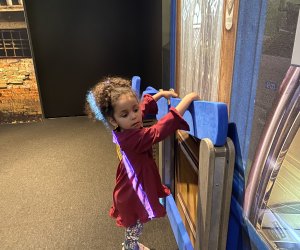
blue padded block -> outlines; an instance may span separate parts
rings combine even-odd
[[[143,91],[142,96],[144,96],[146,94],[153,95],[157,93],[159,91],[154,88],[150,86],[149,86]]]
[[[215,146],[223,146],[226,142],[228,126],[228,119],[227,104],[218,102],[196,101],[194,100],[182,117],[186,120],[190,127],[189,133],[194,136],[200,139],[209,138]],[[175,107],[182,100],[179,98],[171,98],[171,106]]]
[[[193,113],[194,115],[193,107],[191,104],[185,112],[183,116],[184,120],[189,124],[190,130],[189,129],[188,133],[194,136],[195,134],[194,124],[193,119]],[[176,107],[178,105],[181,100],[180,98],[170,98],[170,101],[171,107]]]
[[[140,98],[140,92],[141,78],[138,76],[133,76],[131,86],[132,84],[132,88],[135,92],[138,98]]]
[[[200,139],[208,138],[212,141],[215,146],[223,146],[226,142],[228,127],[228,115],[227,106],[225,103],[217,102],[195,101],[191,104],[194,106],[194,114],[195,136]]]
[[[168,100],[165,98],[164,97],[160,98],[157,102],[158,108],[158,112],[156,116],[157,121],[158,120],[162,118],[164,116],[169,112]]]
[[[179,250],[194,250],[193,246],[192,245],[188,234],[182,220],[174,200],[172,195],[170,195],[166,197],[166,209],[167,213],[174,236],[178,246]]]

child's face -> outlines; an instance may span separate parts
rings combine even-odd
[[[133,129],[134,128],[139,128],[143,126],[142,119],[142,114],[137,100],[136,97],[130,94],[122,94],[118,99],[114,105],[114,114],[112,119],[109,119],[110,123],[114,126],[119,126],[121,130]]]

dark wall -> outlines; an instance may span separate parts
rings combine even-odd
[[[108,75],[119,75],[131,78],[134,75],[139,75],[142,79],[142,89],[149,83],[156,87],[161,86],[161,6],[161,1],[150,2],[146,1],[132,0],[123,1],[119,0],[101,1],[97,0],[77,1],[66,0],[62,1],[54,0],[48,1],[30,0],[24,2],[28,22],[40,91],[45,117],[53,117],[82,115],[86,91],[102,77]]]
[[[140,2],[139,12],[141,15],[140,20],[142,20],[139,28],[141,32],[140,35],[143,39],[140,44],[140,49],[142,58],[141,63],[142,70],[143,74],[143,88],[144,88],[150,85],[156,88],[161,88],[162,76],[162,1],[150,1],[144,0]]]

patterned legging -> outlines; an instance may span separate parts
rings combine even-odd
[[[143,229],[143,224],[138,220],[136,224],[134,226],[128,227],[125,230],[125,236],[124,249],[127,250],[137,250],[139,249],[138,245],[138,241]]]

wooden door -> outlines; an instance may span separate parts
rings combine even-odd
[[[217,0],[179,0],[177,6],[176,64],[176,89],[181,97],[192,91],[198,92],[202,100],[220,102],[225,102],[229,109],[234,60],[238,7],[238,0],[229,0],[225,1]],[[195,245],[196,235],[197,199],[198,171],[199,154],[198,152],[200,142],[196,139],[180,131],[175,140],[175,200],[183,221],[188,232],[193,245]]]

